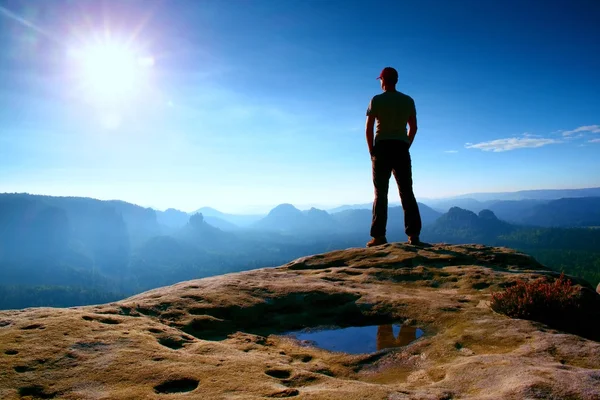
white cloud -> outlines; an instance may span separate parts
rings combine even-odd
[[[522,134],[524,137],[533,138],[539,138],[543,136],[539,135],[526,132]]]
[[[529,137],[519,138],[514,137],[512,138],[499,139],[475,144],[471,143],[466,143],[464,148],[475,149],[479,149],[483,151],[501,152],[524,148],[536,148],[551,144],[562,143],[559,140],[543,138],[533,138]]]
[[[593,140],[589,140],[589,143],[600,143],[600,139],[591,139]]]
[[[582,133],[577,133],[579,134],[573,134],[569,136],[565,136],[564,139],[567,140],[571,140],[580,139],[586,136],[586,135]]]
[[[573,134],[583,132],[600,133],[600,125],[590,125],[588,126],[582,126],[570,131],[564,131],[562,132],[563,136],[569,136]]]
[[[458,153],[458,150],[447,150],[443,152],[451,154]]]

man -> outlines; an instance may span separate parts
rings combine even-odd
[[[420,243],[419,238],[421,227],[421,221],[419,209],[413,192],[412,181],[412,170],[409,149],[413,142],[417,131],[417,123],[415,103],[411,97],[395,90],[399,75],[393,67],[386,67],[381,72],[379,78],[383,92],[373,97],[367,110],[366,137],[369,151],[371,155],[373,179],[375,194],[372,222],[370,233],[372,238],[367,244],[367,248],[387,243],[386,232],[388,205],[388,193],[390,177],[393,172],[400,193],[400,197],[404,213],[405,232],[408,237],[408,243],[416,245]],[[408,123],[409,128],[408,133],[406,127]],[[377,123],[374,133],[375,120]]]

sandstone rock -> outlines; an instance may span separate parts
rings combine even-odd
[[[63,309],[40,308],[0,312],[0,398],[111,399],[145,399],[174,398],[223,399],[295,398],[302,399],[492,399],[559,398],[599,399],[600,343],[571,334],[557,331],[535,322],[511,319],[489,309],[490,293],[520,280],[558,274],[547,270],[530,257],[511,250],[481,246],[434,246],[422,249],[397,243],[368,249],[349,249],[300,259],[283,266],[185,282],[147,292],[113,304]],[[279,333],[308,326],[386,324],[396,320],[423,329],[425,335],[404,347],[362,355],[335,353],[301,345]],[[581,288],[589,299],[593,292],[590,287]]]

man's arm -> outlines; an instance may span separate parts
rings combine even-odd
[[[415,138],[417,131],[418,127],[417,126],[417,120],[416,113],[410,116],[408,120],[409,129],[408,131],[409,147],[413,145],[412,144]]]
[[[366,126],[366,138],[369,151],[370,154],[373,155],[374,141],[374,130],[375,116],[371,115],[367,115]]]

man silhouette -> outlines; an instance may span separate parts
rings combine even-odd
[[[419,209],[413,192],[412,169],[409,149],[413,142],[417,131],[416,107],[413,99],[409,96],[397,91],[398,73],[393,67],[385,67],[378,76],[383,93],[373,96],[367,110],[366,133],[367,142],[372,161],[372,171],[375,194],[372,221],[370,233],[372,239],[367,243],[367,247],[375,246],[387,243],[386,234],[389,180],[393,172],[400,193],[400,197],[404,213],[404,224],[409,244],[420,244],[419,237],[421,229],[421,221]],[[408,133],[406,127],[408,123],[409,128]],[[377,124],[374,132],[375,120]]]

